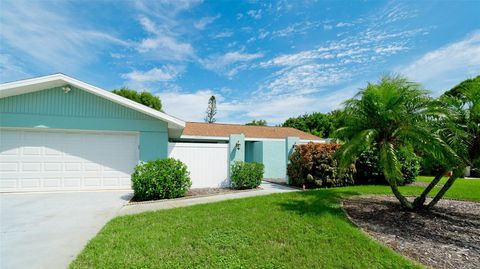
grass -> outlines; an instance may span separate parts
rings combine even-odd
[[[417,268],[421,267],[369,238],[347,220],[340,207],[341,199],[352,195],[369,194],[391,194],[387,186],[352,186],[342,188],[322,189],[303,192],[288,193],[226,201],[216,203],[115,218],[106,225],[69,267],[74,268]],[[480,180],[459,180],[445,196],[450,198],[480,201]],[[418,194],[423,188],[416,186],[407,186],[400,189],[407,194]]]

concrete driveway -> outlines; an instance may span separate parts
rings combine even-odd
[[[131,196],[131,192],[123,191],[103,191],[101,192],[79,192],[12,194],[0,194],[0,268],[4,269],[15,268],[66,268],[72,260],[76,257],[86,244],[121,208]]]

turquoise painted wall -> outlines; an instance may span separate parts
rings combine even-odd
[[[285,141],[263,141],[258,143],[262,143],[262,151],[263,163],[265,167],[264,178],[286,178],[286,166],[285,145]]]
[[[246,142],[245,143],[246,147],[245,152],[245,161],[248,162],[254,162],[263,163],[263,146],[262,142],[248,141]]]
[[[230,167],[234,162],[239,161],[245,161],[245,142],[244,140],[245,138],[243,134],[237,134],[233,135],[230,135],[229,140],[229,149]],[[240,143],[240,149],[237,149],[236,145],[237,141]]]
[[[0,127],[63,129],[117,131],[134,131],[140,133],[140,160],[144,161],[152,159],[167,157],[168,145],[168,134],[167,123],[82,90],[74,87],[68,94],[59,87],[40,91],[8,97],[0,99]]]

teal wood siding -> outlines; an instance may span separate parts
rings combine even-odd
[[[168,143],[168,132],[167,123],[139,112],[77,88],[73,88],[70,92],[66,93],[59,87],[4,98],[0,99],[0,127],[62,129],[105,131],[129,131],[140,132],[140,160],[144,161],[152,159],[167,157]]]
[[[146,120],[153,119],[149,116],[121,105],[115,103],[111,101],[79,89],[73,88],[70,92],[66,93],[60,87],[9,97],[0,99],[0,112],[5,113],[32,114],[36,114],[56,116],[82,117],[101,118],[124,119]]]

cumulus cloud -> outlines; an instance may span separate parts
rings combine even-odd
[[[152,82],[159,82],[172,81],[176,79],[183,70],[184,69],[171,65],[167,65],[162,67],[156,67],[146,71],[133,70],[133,71],[128,73],[122,74],[122,78],[132,81],[141,83]]]

